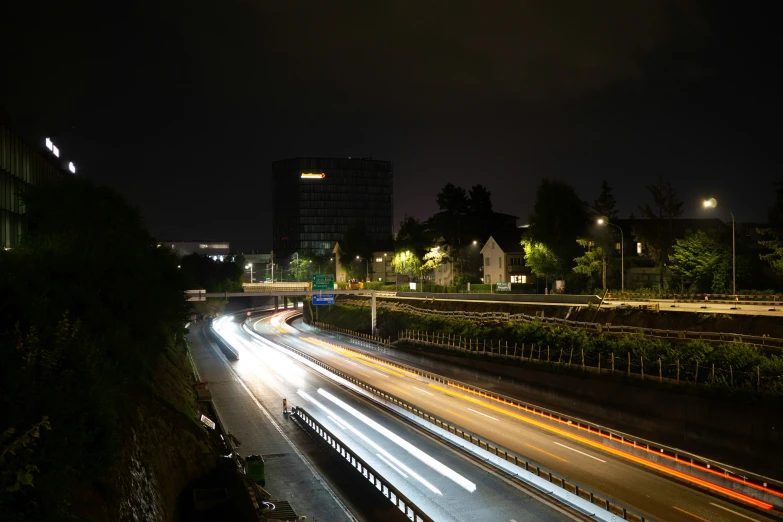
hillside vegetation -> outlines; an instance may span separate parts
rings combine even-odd
[[[19,247],[0,253],[0,401],[2,408],[0,455],[0,508],[3,520],[166,520],[172,517],[178,487],[214,462],[202,430],[196,422],[196,409],[187,368],[184,324],[188,309],[175,257],[159,247],[144,226],[139,213],[114,192],[79,178],[70,178],[54,189],[34,189],[24,196],[29,227]]]

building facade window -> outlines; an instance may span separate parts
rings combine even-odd
[[[526,275],[511,275],[510,283],[519,283],[524,284],[527,282],[526,279]]]
[[[490,257],[486,257],[485,260],[485,266],[487,267],[491,266],[491,259]]]
[[[502,265],[502,261],[503,259],[501,255],[498,259],[499,262],[498,267],[502,269],[503,268]]]
[[[637,253],[638,255],[642,255],[642,244],[641,242],[637,242]]]

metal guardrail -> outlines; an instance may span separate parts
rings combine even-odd
[[[650,522],[651,517],[604,494],[595,491],[577,482],[553,472],[529,459],[504,448],[481,436],[450,423],[395,396],[368,384],[347,373],[333,367],[310,355],[289,345],[281,345],[286,349],[380,398],[393,404],[439,428],[451,433],[494,456],[519,468],[520,476],[522,471],[528,472],[537,477],[543,478],[553,486],[559,487],[598,508],[604,509],[623,520]],[[454,385],[457,381],[411,367],[390,361],[361,352],[355,352],[385,363],[428,378],[446,385]],[[551,496],[557,501],[561,502],[570,497],[566,494],[563,499],[549,491],[542,490],[535,484],[531,484],[540,491]],[[508,472],[502,467],[494,466],[501,471]],[[253,335],[258,335],[247,328],[245,329]]]
[[[422,316],[429,316],[477,321],[514,322],[539,323],[561,325],[584,330],[590,333],[614,335],[641,334],[651,337],[673,341],[694,340],[700,340],[713,343],[739,342],[763,348],[771,348],[783,350],[783,339],[773,337],[720,332],[693,331],[681,330],[668,330],[620,325],[602,325],[598,323],[575,321],[565,319],[550,317],[533,316],[521,313],[517,314],[511,314],[503,312],[478,312],[450,311],[426,309],[415,307],[406,303],[388,303],[380,301],[376,305],[394,311],[403,311]]]
[[[381,475],[355,453],[338,438],[300,407],[297,407],[291,411],[294,416],[302,421],[302,427],[323,439],[337,455],[345,460],[355,470],[367,480],[386,498],[400,510],[406,517],[415,522],[435,522],[414,503],[398,490]]]
[[[754,295],[712,294],[705,293],[693,294],[673,294],[669,293],[665,294],[639,293],[608,293],[605,299],[622,300],[670,300],[674,302],[704,302],[730,304],[737,304],[773,306],[780,305],[783,300],[783,296],[779,295],[768,295],[758,294]]]
[[[679,449],[667,446],[622,432],[582,419],[570,416],[505,395],[489,391],[482,388],[453,379],[449,379],[425,370],[386,359],[369,353],[352,350],[368,358],[462,390],[470,392],[482,397],[493,399],[531,414],[583,432],[605,443],[614,444],[625,450],[636,451],[639,455],[671,468],[678,466],[694,477],[725,481],[724,486],[744,493],[774,504],[779,508],[783,508],[783,482]],[[362,382],[348,375],[347,380]],[[316,364],[324,366],[319,360]],[[393,348],[390,344],[386,348]]]

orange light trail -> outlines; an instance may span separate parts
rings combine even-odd
[[[450,386],[479,396],[526,412],[554,422],[598,436],[659,457],[675,462],[721,478],[729,480],[778,497],[783,498],[783,493],[766,487],[748,482],[734,476],[723,473],[689,461],[684,460],[637,445],[624,439],[617,438],[586,426],[582,426],[535,410],[520,404],[494,397],[488,394],[472,390],[468,388],[448,381]]]
[[[595,448],[615,455],[660,472],[703,487],[718,493],[767,510],[773,509],[773,505],[734,491],[727,488],[653,462],[602,444],[582,436],[570,433],[564,430],[525,416],[504,409],[443,387],[430,383],[429,386],[440,391],[517,419],[527,423]]]

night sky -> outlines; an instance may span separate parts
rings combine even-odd
[[[763,221],[773,201],[772,183],[782,180],[780,146],[781,94],[777,22],[769,2],[611,1],[383,2],[233,1],[160,2],[4,2],[0,10],[2,53],[0,101],[19,131],[32,140],[50,135],[83,175],[114,187],[140,208],[151,230],[161,239],[228,239],[238,250],[268,250],[271,245],[271,161],[298,156],[348,156],[392,160],[395,168],[395,222],[407,214],[424,219],[436,211],[435,195],[447,181],[466,187],[482,182],[491,190],[496,210],[528,218],[539,180],[545,176],[567,180],[590,203],[597,197],[602,178],[614,186],[623,218],[649,198],[644,187],[663,174],[685,203],[685,217],[710,217],[699,208],[702,197],[713,196],[734,211],[738,221]]]

